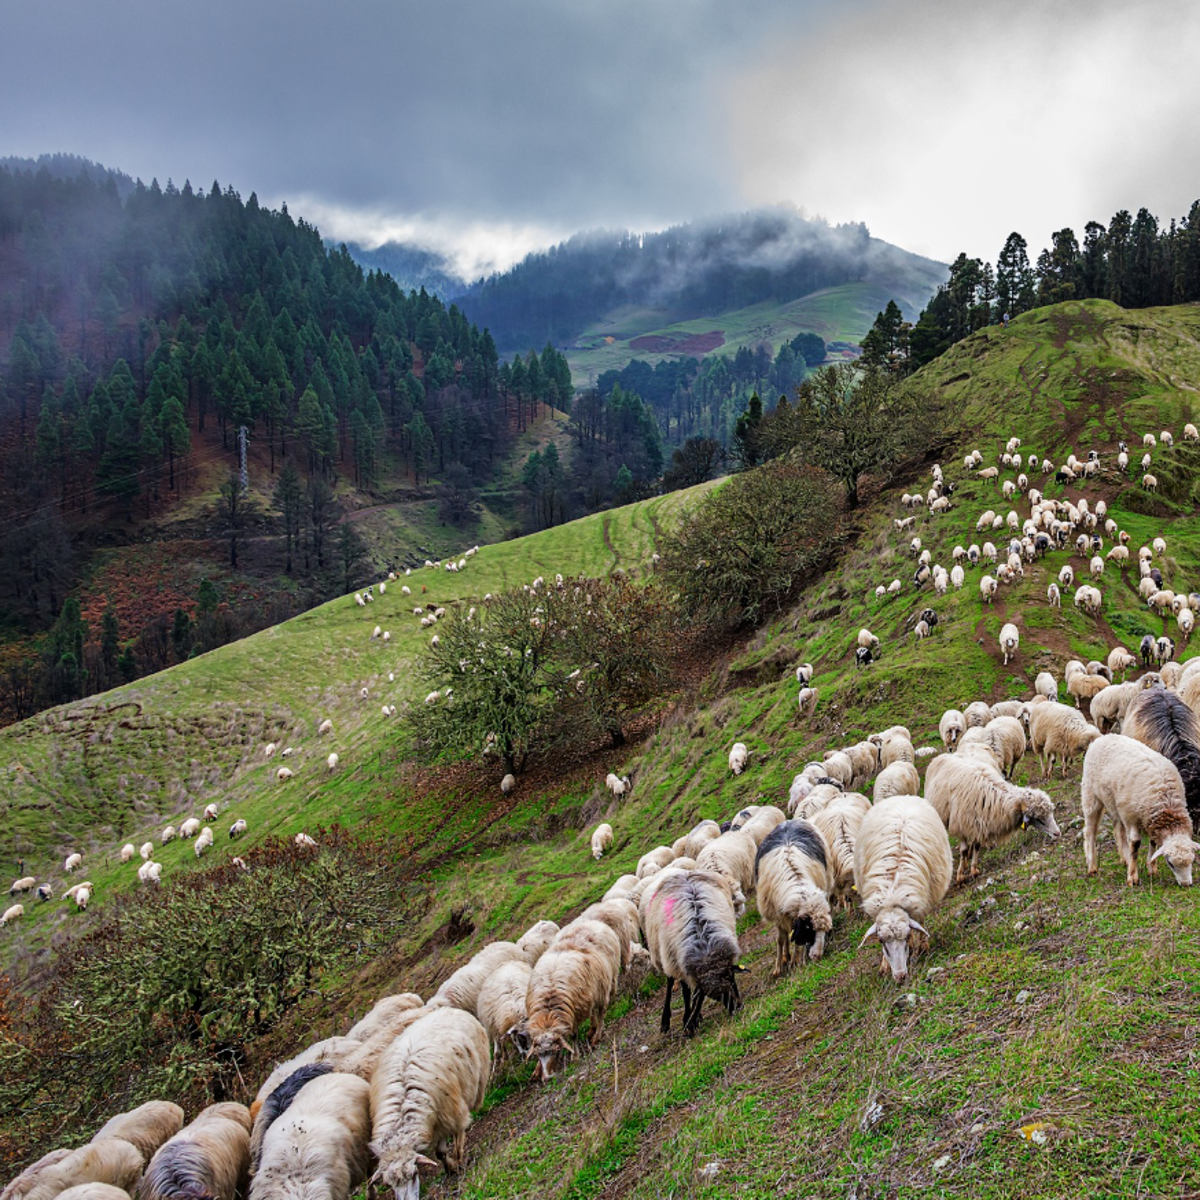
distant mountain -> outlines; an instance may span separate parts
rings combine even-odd
[[[453,297],[476,324],[490,329],[501,353],[552,343],[561,348],[571,347],[583,333],[618,315],[626,326],[630,310],[639,311],[639,323],[647,330],[701,318],[712,318],[763,303],[784,304],[827,289],[853,284],[884,284],[911,320],[948,273],[945,266],[872,237],[864,224],[830,225],[782,207],[697,221],[654,234],[605,231],[584,232],[545,252],[532,254],[509,271],[478,282]]]
[[[344,244],[352,259],[365,269],[387,272],[405,292],[419,291],[422,286],[430,294],[445,299],[464,291],[468,282],[455,273],[449,261],[440,254],[411,244],[390,242],[373,249],[367,249],[359,244],[351,242]],[[334,243],[327,241],[327,248],[334,249]]]
[[[116,184],[118,193],[123,199],[132,193],[136,185],[135,180],[124,172],[104,166],[81,156],[67,153],[41,154],[36,158],[13,156],[0,157],[0,167],[15,172],[29,172],[35,174],[44,168],[53,180],[75,179],[82,175],[97,183],[110,179]]]

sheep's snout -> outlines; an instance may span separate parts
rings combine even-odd
[[[1187,865],[1180,867],[1170,864],[1173,873],[1177,882],[1180,886],[1190,886],[1192,883],[1192,864],[1188,863]]]
[[[823,953],[826,935],[824,932],[818,932],[812,945],[809,949],[808,955],[811,960],[816,960],[822,957]]]
[[[891,941],[883,943],[883,952],[888,966],[896,983],[902,983],[908,974],[908,946],[906,941]]]

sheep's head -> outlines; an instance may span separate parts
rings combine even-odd
[[[884,961],[891,972],[895,982],[900,983],[908,976],[909,939],[912,933],[926,934],[924,927],[902,909],[890,908],[881,912],[864,936],[860,946],[872,940],[878,941],[883,951]]]
[[[370,1179],[368,1185],[368,1196],[373,1200],[377,1195],[377,1189],[380,1184],[391,1189],[396,1200],[419,1200],[420,1192],[419,1168],[436,1169],[441,1165],[409,1146],[400,1146],[390,1153],[387,1146],[372,1142],[369,1149],[378,1159],[387,1154],[389,1161],[380,1167]]]
[[[1052,839],[1058,838],[1060,831],[1054,817],[1054,805],[1047,793],[1038,789],[1026,789],[1020,804],[1022,827],[1031,826]]]
[[[696,979],[699,989],[709,996],[723,1004],[728,1013],[732,1015],[743,1006],[737,977],[746,972],[747,968],[727,960],[719,961],[710,957],[696,971]]]
[[[1190,886],[1192,882],[1192,872],[1196,851],[1200,849],[1200,843],[1193,842],[1186,834],[1180,833],[1169,836],[1150,856],[1149,863],[1153,864],[1161,856],[1165,858],[1173,873],[1178,884],[1182,886]]]
[[[549,1080],[557,1069],[560,1059],[564,1056],[574,1056],[575,1051],[574,1047],[560,1030],[550,1029],[536,1033],[529,1039],[526,1058],[536,1057],[539,1063],[543,1080]]]

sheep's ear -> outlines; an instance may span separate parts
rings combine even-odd
[[[873,923],[864,935],[859,944],[859,949],[873,939],[878,941],[877,926]]]
[[[909,922],[910,929],[917,931],[926,936],[929,936],[927,930],[918,922],[914,919],[910,917]]]
[[[422,1167],[434,1169],[440,1169],[441,1165],[440,1163],[418,1152],[415,1157],[415,1161],[418,1168]]]

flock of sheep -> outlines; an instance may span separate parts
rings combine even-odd
[[[565,925],[540,920],[517,941],[492,941],[452,974],[427,1001],[413,992],[387,996],[343,1035],[316,1042],[271,1072],[250,1105],[212,1104],[186,1126],[179,1106],[159,1100],[109,1121],[85,1147],[52,1152],[9,1183],[0,1200],[227,1200],[296,1197],[344,1200],[365,1181],[390,1187],[399,1200],[417,1197],[421,1168],[459,1169],[472,1113],[483,1101],[494,1064],[519,1056],[536,1062],[535,1078],[547,1079],[578,1051],[582,1029],[594,1047],[624,972],[650,968],[666,978],[660,1029],[670,1031],[674,985],[681,986],[684,1034],[695,1035],[707,998],[733,1013],[741,1006],[738,921],[753,895],[761,919],[777,931],[773,977],[825,952],[836,911],[858,903],[870,924],[859,945],[879,944],[881,971],[901,983],[909,973],[911,956],[929,946],[926,923],[955,882],[952,840],[958,844],[958,882],[979,874],[979,855],[1026,828],[1057,839],[1054,803],[1045,791],[1013,783],[1014,768],[1030,750],[1046,774],[1081,757],[1084,852],[1088,873],[1096,872],[1099,822],[1109,817],[1130,886],[1138,883],[1138,850],[1146,842],[1151,873],[1162,857],[1180,884],[1191,884],[1200,799],[1200,659],[1175,664],[1173,641],[1145,638],[1140,663],[1160,668],[1129,682],[1114,682],[1138,665],[1138,657],[1118,646],[1105,663],[1070,661],[1063,674],[1071,704],[1059,703],[1059,681],[1041,672],[1030,697],[947,710],[938,725],[944,752],[914,747],[911,731],[898,724],[807,764],[792,780],[785,809],[769,804],[747,806],[724,823],[704,819],[670,844],[651,848],[594,903]],[[1019,532],[983,596],[1024,573],[1025,563],[1074,539],[1096,578],[1103,573],[1099,528],[1116,541],[1107,557],[1125,568],[1127,542],[1100,504],[1047,500],[1020,474],[1005,495],[1028,494],[1030,519],[984,513],[977,526]],[[963,587],[966,567],[998,559],[994,546],[956,548],[951,572],[935,565],[915,538],[916,585]],[[1138,557],[1150,607],[1180,615],[1200,607],[1200,596],[1161,600],[1163,580],[1152,563],[1167,547],[1158,539]],[[905,507],[949,508],[949,489],[937,467],[929,496],[904,497]],[[816,709],[812,663],[796,668],[801,715]],[[607,821],[590,835],[590,854],[601,860],[617,836]],[[880,640],[864,628],[855,647],[859,667],[877,659]],[[729,770],[740,776],[752,761],[748,746],[737,741],[728,753]],[[1055,476],[1065,483],[1099,469],[1070,457]],[[1017,628],[1006,623],[999,640],[1006,665],[1020,649]],[[609,773],[605,784],[617,803],[630,791],[630,778]],[[937,628],[937,614],[926,608],[917,621],[918,638]],[[1019,471],[1026,465],[1013,438],[1001,460]],[[185,838],[201,830],[194,817],[177,830]],[[36,886],[32,877],[15,881],[16,892]],[[976,451],[964,461],[974,471],[983,459]],[[354,598],[362,607],[374,600],[370,589]],[[463,570],[474,550],[445,569]],[[902,590],[897,580],[879,596]],[[1184,439],[1200,440],[1191,424]]]

